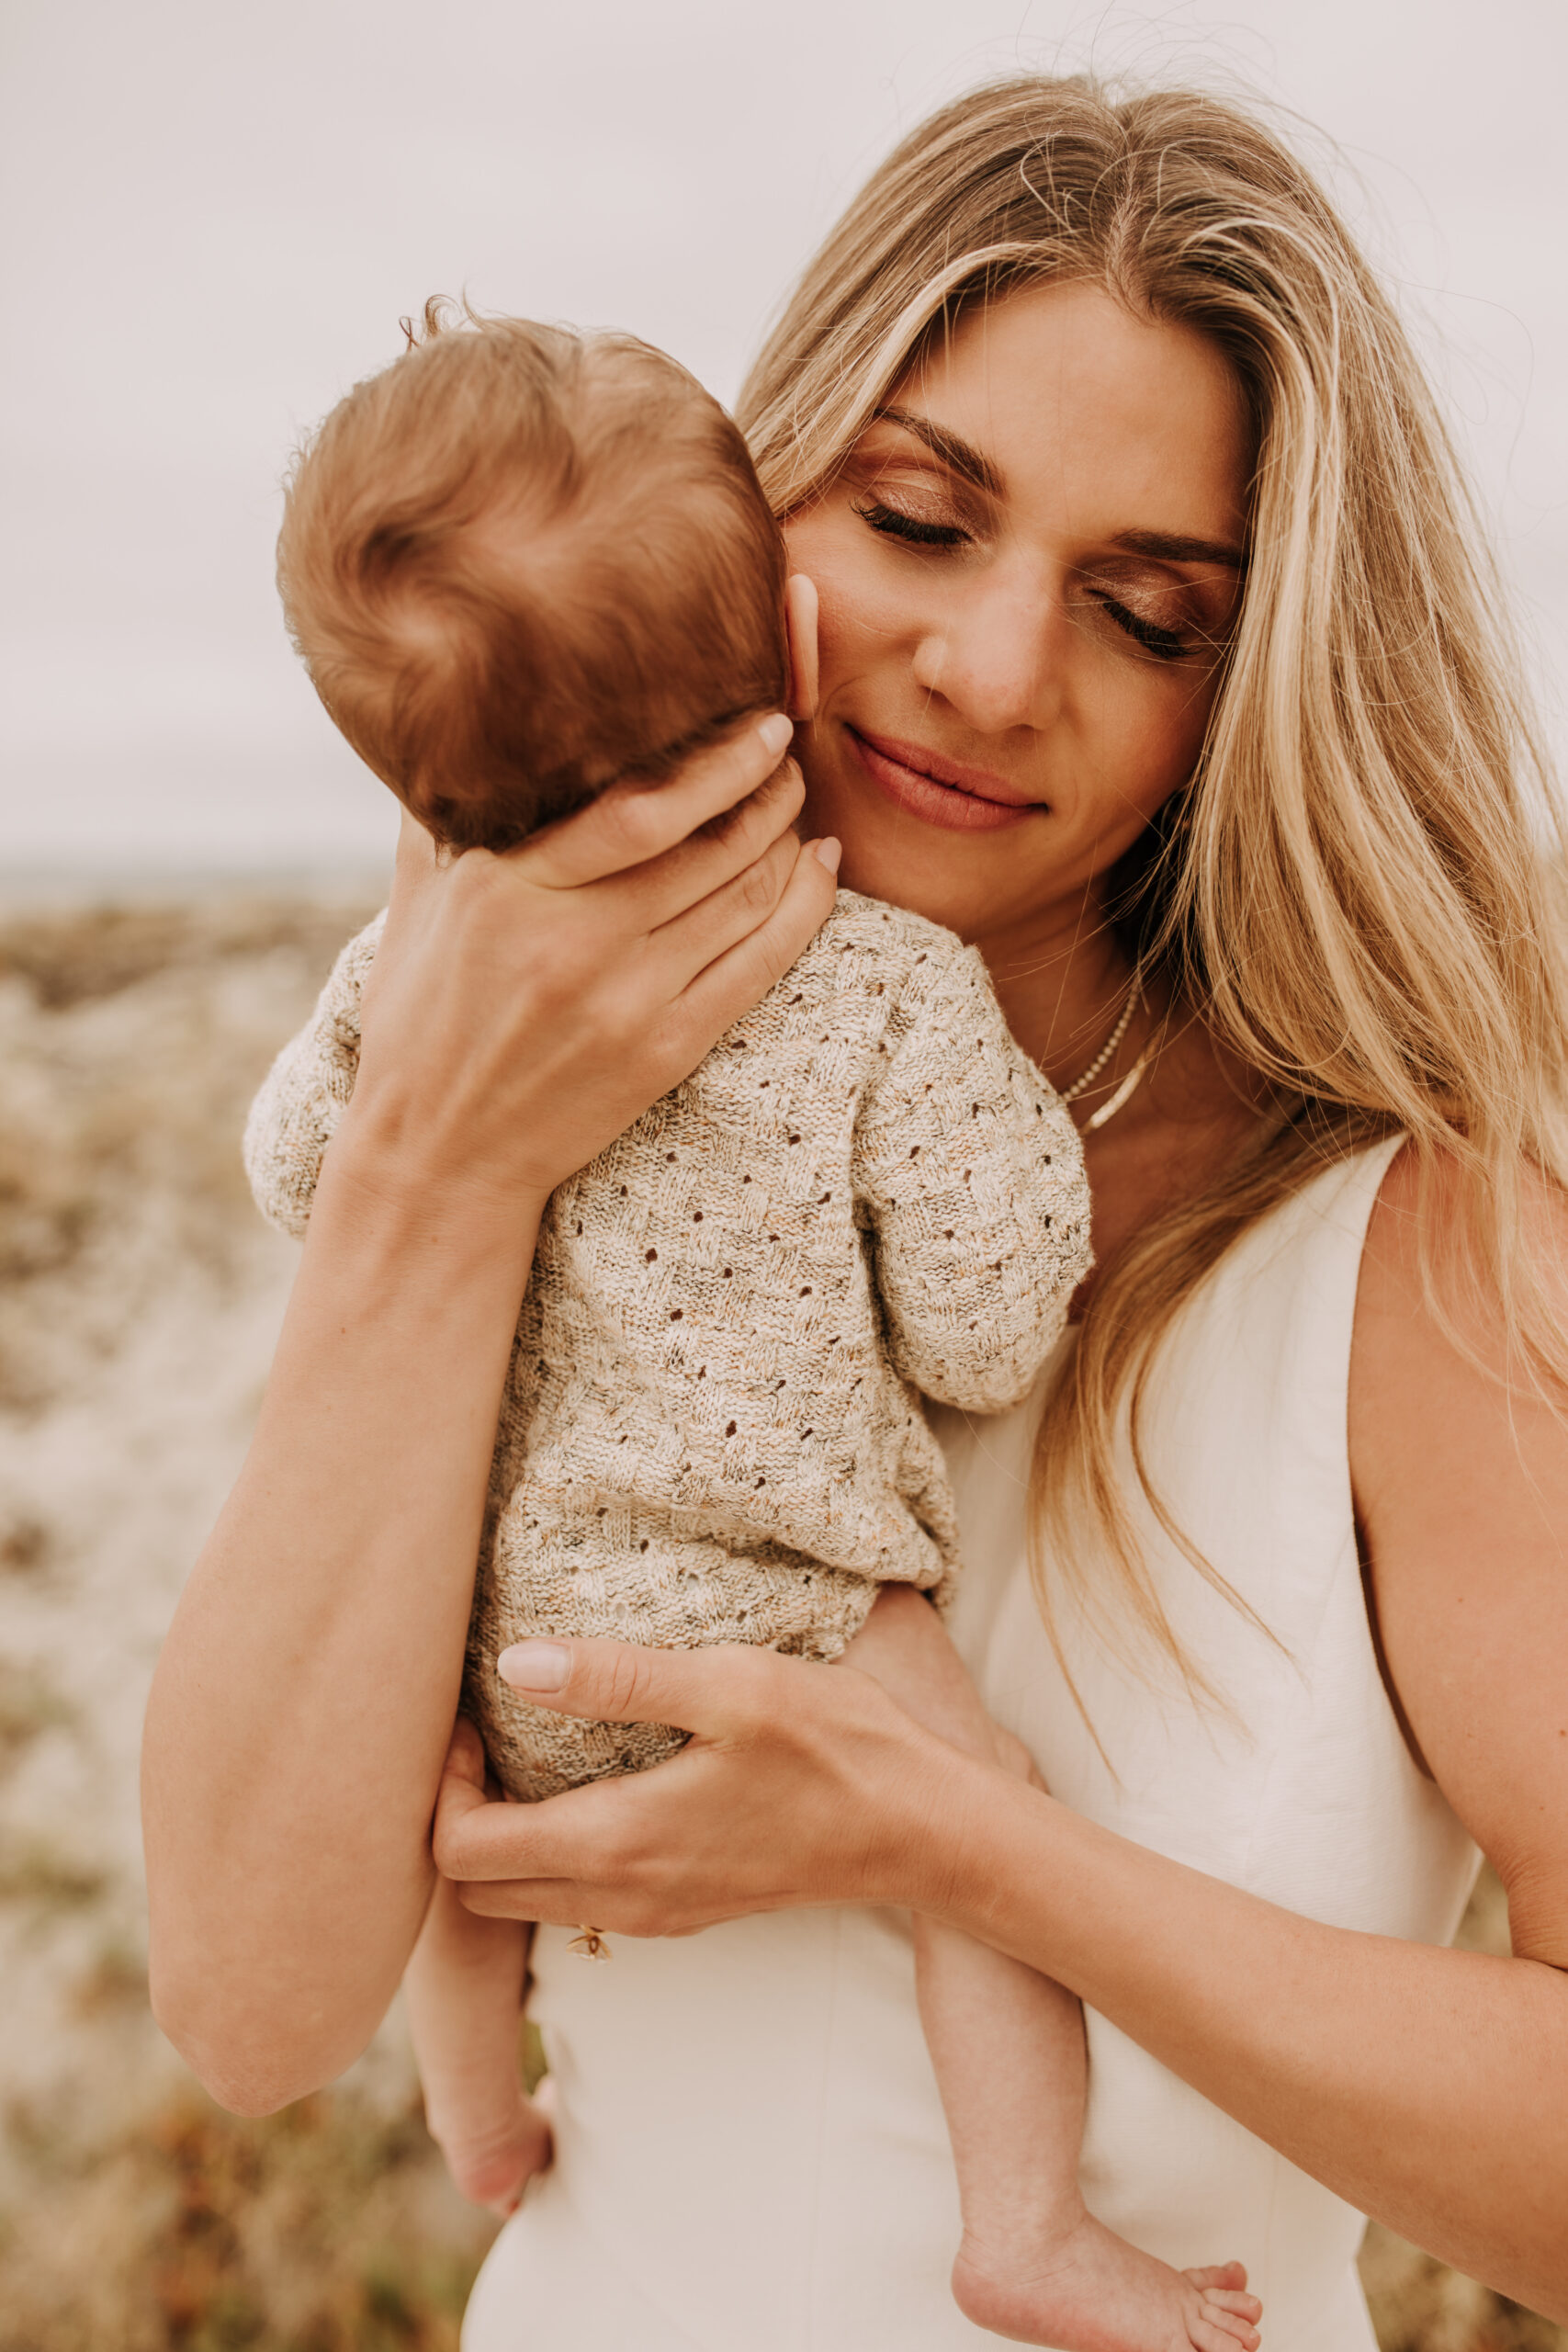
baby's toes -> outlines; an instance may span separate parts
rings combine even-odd
[[[1201,2290],[1244,2290],[1247,2284],[1247,2273],[1243,2263],[1234,2260],[1221,2265],[1186,2270],[1183,2274],[1194,2286]]]
[[[1238,2344],[1247,2352],[1256,2352],[1261,2340],[1255,2323],[1261,2310],[1253,2299],[1239,2297],[1219,2299],[1206,2294],[1201,2311],[1201,2323],[1212,2331],[1220,2352],[1235,2352]],[[1226,2308],[1233,2303],[1248,2305],[1249,2309]]]
[[[1256,2326],[1262,2314],[1262,2303],[1251,2294],[1216,2290],[1204,2290],[1202,2299],[1206,2315],[1213,2318],[1227,2315],[1238,2318],[1250,2326]]]
[[[1239,2344],[1246,2352],[1255,2352],[1261,2340],[1256,2328],[1263,2309],[1258,2299],[1246,2291],[1247,2274],[1242,2263],[1233,2262],[1188,2271],[1184,2275],[1200,2294],[1200,2312],[1190,2331],[1193,2345],[1202,2352],[1235,2352]]]
[[[1238,2344],[1247,2352],[1258,2352],[1262,2340],[1257,2331],[1234,2315],[1213,2311],[1205,2305],[1202,2314],[1189,2324],[1190,2338],[1195,2352],[1237,2352]]]

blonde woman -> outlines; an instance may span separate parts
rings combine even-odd
[[[1059,1979],[1086,2002],[1091,2084],[1082,2186],[1100,2219],[1179,2266],[1220,2239],[1246,2260],[1271,2352],[1351,2352],[1372,2342],[1352,2262],[1367,2210],[1529,2304],[1568,2316],[1568,1830],[1563,988],[1541,842],[1547,804],[1472,522],[1403,332],[1318,188],[1269,133],[1212,100],[1025,79],[976,94],[921,128],[872,181],[802,282],[746,393],[742,420],[821,611],[820,671],[795,739],[811,829],[843,842],[843,876],[976,940],[1019,1038],[1076,1103],[1087,1131],[1100,1271],[1035,1404],[990,1424],[944,1425],[968,1558],[953,1648],[919,1602],[883,1625],[872,1678],[748,1651],[527,1644],[505,1669],[533,1697],[589,1716],[679,1722],[695,1736],[671,1765],[527,1808],[488,1805],[461,1743],[442,1780],[497,1398],[540,1199],[679,1076],[799,950],[832,886],[788,832],[802,786],[749,734],[651,799],[610,799],[517,855],[435,867],[410,832],[367,1020],[360,1086],[325,1174],[255,1448],[170,1634],[148,1724],[148,1817],[159,2014],[220,2098],[265,2109],[330,2078],[372,2032],[409,1955],[437,1860],[474,1910],[536,1919],[536,2003],[558,2084],[557,2167],[497,2242],[468,2312],[470,2352],[570,2343],[580,2352],[938,2352],[1018,2330],[962,2228],[901,1913],[913,1908]],[[1514,1960],[1448,1952],[1481,1845],[1509,1887]],[[583,1918],[615,1938],[608,1969],[564,1956]],[[1024,1781],[996,1725],[1031,1752],[1051,1793]]]

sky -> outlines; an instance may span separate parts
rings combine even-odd
[[[361,872],[385,860],[394,831],[392,800],[333,732],[285,640],[271,573],[282,476],[292,446],[345,389],[402,347],[397,321],[432,292],[466,293],[480,307],[627,328],[671,350],[729,401],[766,323],[819,238],[882,153],[931,107],[987,75],[1020,68],[1179,79],[1266,105],[1328,180],[1415,327],[1472,463],[1534,654],[1559,759],[1568,748],[1568,196],[1560,107],[1568,79],[1568,8],[1556,0],[1179,0],[1161,7],[1072,0],[8,0],[0,23],[0,302],[9,356],[0,374],[0,876]]]

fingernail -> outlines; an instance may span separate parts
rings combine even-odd
[[[760,723],[758,732],[765,749],[775,757],[781,756],[793,739],[794,729],[793,722],[784,714],[773,714]]]
[[[512,1687],[525,1690],[552,1691],[560,1690],[568,1678],[570,1653],[563,1643],[533,1638],[506,1648],[497,1658],[497,1673]]]
[[[815,843],[814,854],[821,864],[832,874],[837,875],[841,858],[841,842],[835,837],[827,837]]]

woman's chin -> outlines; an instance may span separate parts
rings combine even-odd
[[[968,841],[957,845],[951,837],[923,826],[913,838],[901,838],[904,829],[864,828],[844,820],[841,829],[827,822],[814,826],[814,831],[838,831],[844,848],[839,876],[840,886],[906,910],[971,938],[983,922],[983,910],[995,906],[1008,881],[1000,873],[989,885],[983,874],[970,870],[981,863]]]
[[[874,785],[856,775],[818,770],[814,777],[807,767],[807,800],[797,823],[802,838],[834,836],[842,843],[840,886],[902,908],[974,941],[1011,909],[1036,910],[1052,897],[1052,857],[1043,857],[1038,830],[1044,812],[1034,813],[1024,824],[968,828],[933,820],[914,808],[901,806]]]

